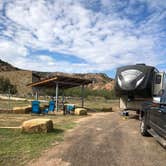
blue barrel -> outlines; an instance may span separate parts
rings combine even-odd
[[[40,114],[41,110],[40,112],[40,102],[38,101],[32,101],[32,113]]]
[[[67,113],[68,112],[74,111],[75,107],[75,105],[73,104],[67,104],[66,109]]]

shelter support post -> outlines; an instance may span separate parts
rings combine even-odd
[[[57,82],[56,84],[56,111],[58,111],[58,91],[59,87],[57,86],[59,86]]]
[[[84,85],[83,83],[81,90],[82,97],[81,98],[81,106],[84,107]]]
[[[62,101],[64,104],[64,89],[62,89]]]
[[[66,113],[65,105],[64,104],[65,100],[64,95],[64,89],[62,89],[62,106],[64,116]]]
[[[39,89],[35,88],[35,99],[38,100],[38,90]]]
[[[10,87],[8,87],[8,108],[10,111],[10,95],[11,97]]]

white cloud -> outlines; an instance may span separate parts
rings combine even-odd
[[[8,60],[12,61],[12,58],[14,62],[16,60],[14,59],[18,56],[22,57],[26,57],[28,52],[27,53],[27,49],[23,46],[19,46],[16,44],[12,42],[6,41],[2,41],[1,39],[0,48],[0,54],[2,59]]]
[[[135,1],[131,0],[127,2],[119,0],[101,0],[101,10],[97,11],[92,10],[83,3],[75,0],[65,1],[50,1],[38,0],[34,1],[28,0],[14,0],[6,5],[5,12],[7,16],[0,15],[3,20],[0,21],[7,29],[0,31],[1,36],[0,37],[0,58],[10,62],[15,65],[27,69],[52,71],[60,70],[58,71],[81,72],[108,71],[120,65],[133,64],[133,63],[144,62],[152,65],[156,65],[161,63],[165,63],[164,59],[164,55],[158,45],[163,37],[165,34],[162,30],[163,26],[159,23],[166,17],[166,13],[162,9],[166,2],[158,3],[154,0],[141,0]],[[30,55],[28,48],[35,50],[45,50],[67,54],[83,59],[85,62],[80,64],[67,61],[59,61],[48,55]],[[145,2],[150,11],[156,10],[147,17],[138,23],[133,19],[128,18],[125,14],[134,16],[142,13],[144,9],[144,4]],[[139,10],[133,10],[132,6],[136,3],[140,3]],[[92,7],[95,1],[88,1]],[[105,14],[104,10],[108,10],[107,14]],[[4,1],[2,1],[0,6],[1,7]],[[7,36],[9,39],[4,41]]]

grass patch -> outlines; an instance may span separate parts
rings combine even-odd
[[[57,142],[63,141],[64,137],[64,132],[69,129],[72,129],[76,124],[74,121],[80,117],[72,116],[63,116],[57,115],[59,116],[46,116],[41,118],[49,118],[53,120],[54,124],[54,129],[53,131],[48,133],[32,134],[21,133],[20,129],[5,129],[1,128],[0,131],[0,165],[10,166],[11,165],[24,165],[30,160],[34,159],[38,157],[42,154],[44,150],[46,150]],[[29,119],[36,118],[29,115],[22,115],[4,114],[0,114],[0,124],[3,124],[4,128],[8,125],[13,126],[19,125],[21,124],[23,119]],[[3,119],[5,115],[5,120],[9,123],[5,124]],[[12,122],[17,120],[17,123]]]
[[[100,112],[100,111],[102,112],[104,110],[108,110],[112,107],[116,106],[119,101],[120,100],[111,100],[105,99],[102,97],[89,97],[85,99],[84,106],[86,108],[90,111],[95,112]],[[72,103],[76,105],[77,106],[81,106],[81,102],[80,100],[70,99],[69,98],[68,103]]]
[[[102,111],[103,109],[107,109],[114,105],[115,104],[117,104],[118,100],[105,99],[104,97],[93,97],[89,96],[85,99],[84,106],[85,107],[89,109],[89,110],[96,111]],[[11,100],[9,105],[9,101],[7,100],[1,100],[0,98],[0,108],[1,110],[5,109],[3,110],[8,110],[9,108],[12,109],[14,107],[19,107],[24,106],[31,105],[31,102],[27,101],[28,100],[22,101],[13,101]],[[78,98],[74,98],[68,99],[67,100],[68,103],[72,103],[76,105],[77,106],[81,107],[81,99],[77,97]],[[46,104],[47,103],[42,103],[40,104],[41,106]]]
[[[28,105],[32,105],[30,104],[32,103],[26,100],[22,101],[18,101],[10,100],[10,103],[8,100],[4,100],[0,99],[0,107],[1,111],[3,108],[4,110],[11,109],[14,107],[19,107]]]
[[[50,133],[44,134],[22,134],[19,129],[15,130],[9,129],[0,129],[0,138],[1,142],[0,147],[0,164],[5,165],[23,165],[28,161],[31,159],[38,157],[44,149],[48,149],[46,148],[50,147],[51,143],[55,141],[62,141],[63,139],[63,134],[64,130],[58,129],[57,129]]]
[[[12,107],[19,107],[31,105],[31,101],[25,100],[9,100],[11,101],[7,100],[0,99],[0,110],[10,110],[14,108]],[[40,106],[44,106],[44,105],[49,103],[46,102],[42,102],[41,101]]]

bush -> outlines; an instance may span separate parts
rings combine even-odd
[[[43,88],[41,93],[44,95],[51,96],[56,96],[56,88]],[[58,93],[60,95],[62,95],[62,89],[59,88]]]
[[[114,90],[109,90],[111,91],[102,89],[98,90],[93,90],[89,88],[85,88],[84,91],[84,96],[85,98],[89,96],[97,96],[104,97],[106,99],[116,99],[115,93]],[[66,89],[64,93],[66,95],[64,96],[81,97],[82,95],[81,89],[80,87],[76,87],[74,88]]]
[[[9,79],[8,78],[0,77],[0,93],[5,93],[16,94],[17,92],[17,90],[16,85],[13,85],[11,84]]]
[[[88,96],[92,96],[103,97],[106,99],[116,99],[115,93],[114,90],[106,90],[102,89],[98,90],[94,90],[89,88],[84,88],[84,97],[87,98]],[[66,96],[76,97],[80,97],[82,96],[82,92],[81,87],[76,87],[72,88],[66,89],[64,91],[64,94]],[[45,95],[52,96],[56,96],[56,90],[51,88],[49,89],[44,89],[43,91]],[[59,89],[59,95],[61,96],[63,93],[62,94],[62,89]]]

